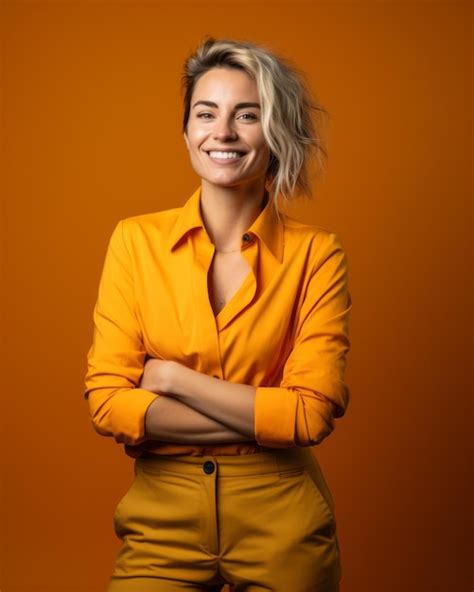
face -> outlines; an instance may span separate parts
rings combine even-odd
[[[194,88],[187,128],[184,138],[194,170],[204,180],[213,185],[226,187],[251,185],[256,181],[263,182],[268,165],[270,153],[263,135],[257,85],[244,71],[230,68],[213,68],[201,76]]]

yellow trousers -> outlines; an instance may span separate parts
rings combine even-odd
[[[310,449],[306,448],[277,449],[247,455],[219,456],[167,456],[149,455],[135,459],[133,483],[118,504],[113,517],[115,533],[122,542],[106,592],[158,592],[199,591],[218,592],[227,582],[233,592],[338,592],[341,575],[340,551],[338,543],[333,499],[317,461]]]

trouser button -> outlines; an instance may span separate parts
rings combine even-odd
[[[211,461],[206,461],[203,465],[203,469],[206,474],[210,474],[214,472],[215,468],[215,466],[213,462]]]

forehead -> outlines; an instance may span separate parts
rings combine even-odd
[[[207,99],[210,100],[214,99],[227,100],[237,98],[258,99],[258,90],[255,82],[245,71],[232,68],[212,68],[200,77],[195,86],[193,94],[193,100]]]

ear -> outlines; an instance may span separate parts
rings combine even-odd
[[[183,132],[183,136],[186,146],[189,152],[190,149],[189,142],[186,132]]]

